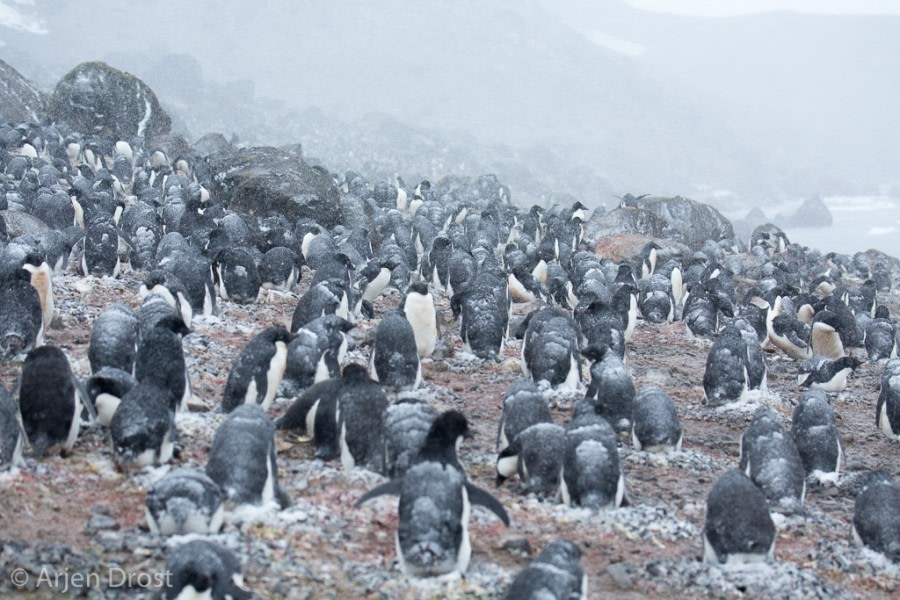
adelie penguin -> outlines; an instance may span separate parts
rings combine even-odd
[[[310,386],[329,378],[340,377],[340,365],[344,360],[348,346],[348,333],[353,326],[350,322],[335,315],[331,314],[317,318],[300,329],[288,345],[287,363],[284,377],[282,381],[282,394],[286,396],[297,395]]]
[[[40,345],[46,337],[46,333],[51,325],[54,315],[54,301],[52,285],[52,270],[43,257],[35,254],[29,254],[21,267],[30,275],[29,280],[31,284],[38,293],[42,315],[40,341],[35,344]]]
[[[184,467],[169,472],[148,490],[146,500],[146,517],[151,533],[164,536],[194,533],[205,534],[217,534],[222,527],[224,514],[224,496],[218,485],[201,470]]]
[[[815,356],[800,364],[797,380],[800,387],[821,390],[827,392],[841,392],[847,388],[849,374],[862,364],[860,360],[851,356],[846,356],[836,359],[831,359],[821,356]]]
[[[566,445],[566,432],[564,428],[551,422],[540,422],[526,428],[517,434],[508,446],[500,452],[496,465],[497,474],[496,483],[500,486],[506,479],[518,475],[526,493],[533,493],[542,498],[553,498],[559,492],[561,475]]]
[[[337,422],[337,403],[342,383],[340,376],[336,378],[328,379],[314,384],[302,392],[285,414],[276,421],[276,428],[280,430],[292,430],[304,434],[315,443],[315,457],[325,461],[334,459],[340,455],[340,446]]]
[[[874,319],[866,326],[864,344],[870,361],[875,361],[886,358],[897,358],[896,330],[886,307],[880,305],[876,310]]]
[[[881,378],[881,386],[876,408],[875,423],[877,428],[890,438],[900,439],[900,359],[890,359],[885,365]]]
[[[384,440],[384,417],[388,402],[385,393],[380,385],[368,377],[364,366],[356,364],[349,364],[344,368],[336,410],[336,420],[339,438],[341,462],[344,469],[349,470],[357,466],[362,466],[379,473],[385,472]]]
[[[766,405],[756,411],[750,426],[741,437],[741,446],[740,465],[744,472],[762,491],[773,510],[798,511],[804,502],[806,491],[805,471],[802,459],[792,437],[782,427],[775,412]]]
[[[808,344],[813,356],[823,356],[827,358],[836,359],[845,356],[844,346],[841,338],[841,334],[846,325],[837,313],[827,310],[823,310],[815,314],[811,327]]]
[[[857,546],[864,546],[881,553],[894,562],[900,562],[900,489],[885,471],[876,471],[869,474],[856,498],[851,531],[853,539]]]
[[[238,504],[269,505],[276,502],[283,509],[290,504],[290,499],[279,485],[274,436],[275,426],[262,408],[254,404],[244,404],[232,411],[216,431],[206,468],[207,475],[221,487],[228,501]]]
[[[587,576],[580,562],[582,553],[579,547],[573,542],[565,540],[550,542],[523,570],[518,573],[504,596],[505,600],[588,600],[588,585]]]
[[[219,252],[214,261],[214,267],[219,294],[223,299],[243,304],[256,302],[262,285],[254,259],[251,253],[245,248],[236,247],[234,248],[227,248]]]
[[[168,390],[154,381],[140,382],[122,397],[109,424],[111,441],[117,463],[123,467],[144,467],[164,464],[173,458],[177,433],[175,425],[174,411],[170,405]]]
[[[634,398],[632,437],[632,443],[635,450],[653,452],[673,450],[680,450],[683,439],[683,429],[680,421],[675,403],[670,396],[657,386],[653,385],[646,385],[639,390]]]
[[[285,328],[278,326],[268,328],[251,339],[239,353],[232,366],[225,386],[222,405],[223,412],[230,412],[242,404],[259,404],[264,410],[268,410],[275,398],[286,368],[288,349],[292,336]]]
[[[498,424],[497,447],[499,453],[508,447],[518,434],[536,423],[552,423],[552,416],[547,402],[535,384],[530,379],[518,379],[512,383],[505,393],[500,420]]]
[[[632,428],[635,393],[634,382],[630,371],[616,353],[605,347],[591,347],[583,349],[585,356],[594,361],[590,369],[591,381],[586,392],[584,399],[594,406],[596,413],[604,418],[618,433],[629,433]]]
[[[143,300],[151,294],[156,294],[162,297],[175,311],[184,322],[186,327],[190,327],[193,319],[193,308],[191,304],[189,292],[182,281],[176,275],[160,269],[150,272],[139,289],[138,295]]]
[[[737,327],[729,325],[715,339],[707,357],[703,381],[706,403],[710,406],[717,406],[742,400],[748,389],[748,381],[747,364],[748,356],[746,342]]]
[[[404,397],[388,406],[385,412],[385,459],[387,467],[386,473],[391,479],[403,476],[414,463],[416,458],[424,443],[432,424],[437,416],[437,411],[424,400]]]
[[[422,382],[422,371],[414,330],[402,309],[390,311],[383,316],[376,329],[369,365],[369,372],[372,379],[390,388],[397,390],[408,390],[417,388]]]
[[[707,498],[706,519],[703,532],[704,562],[708,564],[738,564],[769,561],[774,558],[776,531],[765,497],[758,487],[741,471],[732,469],[720,477],[713,486]]]
[[[535,382],[546,381],[555,387],[564,387],[568,389],[577,389],[581,381],[580,354],[578,347],[578,336],[574,320],[564,310],[545,307],[529,314],[521,326],[524,330],[521,361],[523,373],[526,377],[531,377]]]
[[[131,373],[115,367],[107,366],[99,369],[90,376],[85,383],[85,389],[89,402],[93,404],[97,413],[97,422],[102,426],[109,426],[122,398],[133,388],[137,385],[137,381]]]
[[[167,393],[168,397],[167,405],[172,412],[187,410],[187,403],[191,393],[182,345],[182,336],[191,333],[181,318],[175,315],[168,315],[159,320],[141,339],[136,356],[134,374],[139,383],[150,382],[155,384]]]
[[[230,550],[216,543],[205,540],[194,540],[173,549],[167,559],[165,569],[166,577],[163,586],[166,600],[206,599],[213,600],[250,600],[254,595],[245,589],[240,569],[240,562]]]
[[[595,413],[592,403],[582,400],[576,403],[574,416],[566,428],[562,471],[560,479],[560,497],[566,506],[579,506],[595,510],[621,507],[626,501],[625,483],[621,460],[618,453],[615,433],[607,421]]]
[[[471,547],[468,530],[468,522],[472,504],[480,505],[491,511],[508,526],[509,520],[506,512],[497,500],[487,492],[468,482],[459,462],[457,450],[464,437],[468,436],[468,424],[464,416],[457,411],[448,411],[438,416],[432,424],[416,462],[403,477],[395,479],[368,492],[357,501],[357,506],[380,495],[390,494],[399,496],[399,517],[395,540],[398,559],[405,574],[410,577],[423,578],[465,573],[471,558]]]
[[[823,391],[811,390],[804,393],[793,412],[791,433],[803,464],[807,477],[821,483],[837,483],[844,456],[842,439],[836,425],[834,412]]]
[[[23,363],[19,385],[19,408],[25,434],[35,456],[39,458],[52,448],[61,446],[64,451],[71,450],[79,434],[82,408],[87,410],[92,418],[97,417],[93,406],[85,400],[64,353],[56,346],[44,346],[29,351]]]
[[[4,386],[0,385],[0,473],[23,464],[22,453],[24,445],[24,438],[19,418],[19,411],[17,405]]]
[[[127,305],[120,303],[114,303],[103,310],[93,323],[91,330],[88,352],[88,358],[92,373],[96,373],[104,367],[112,367],[131,373],[133,372],[137,349],[139,330],[139,320],[137,314]]]
[[[42,345],[44,338],[44,326],[41,300],[38,291],[31,285],[29,272],[24,269],[16,269],[9,277],[0,282],[0,361],[7,361],[22,353],[27,352],[36,346]]]
[[[121,271],[121,265],[119,257],[119,234],[111,219],[107,221],[100,221],[90,225],[85,229],[84,248],[80,265],[82,274],[97,277],[104,277],[117,278]]]
[[[425,283],[413,283],[408,289],[401,306],[407,319],[412,327],[419,356],[423,358],[431,356],[435,349],[439,334],[436,311],[433,297]]]
[[[258,272],[262,288],[287,292],[291,291],[300,279],[300,269],[302,262],[300,256],[287,247],[275,247],[268,250],[263,256],[258,266]]]

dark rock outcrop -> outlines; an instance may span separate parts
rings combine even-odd
[[[620,207],[607,212],[595,211],[586,225],[584,235],[587,240],[595,242],[606,236],[623,233],[627,233],[656,238],[668,237],[666,233],[667,222],[653,212],[643,208],[625,207]]]
[[[20,123],[25,122],[39,123],[46,114],[47,106],[47,99],[45,94],[32,82],[24,77],[17,71],[0,59],[0,122]]]
[[[700,250],[708,240],[717,241],[734,238],[734,231],[730,221],[723,216],[718,210],[707,204],[677,196],[673,198],[649,197],[641,200],[639,204],[641,208],[648,210],[665,220],[667,224],[663,237],[682,242],[694,250]]]
[[[136,136],[152,137],[168,134],[171,127],[171,118],[161,107],[156,95],[144,82],[132,75],[118,70],[102,62],[88,62],[79,65],[63,77],[57,85],[50,99],[48,110],[51,119],[65,122],[77,131],[107,138],[129,140]]]
[[[340,193],[329,173],[322,168],[310,166],[298,156],[272,147],[256,147],[211,155],[207,159],[212,179],[211,195],[231,209],[258,216],[274,213],[281,215],[293,222],[300,218],[310,218],[329,229],[341,222]]]

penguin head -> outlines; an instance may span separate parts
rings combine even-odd
[[[191,331],[185,324],[183,320],[180,316],[173,314],[169,314],[159,320],[155,325],[155,327],[170,331],[181,336],[191,333]]]
[[[428,284],[425,282],[417,282],[412,284],[408,287],[407,294],[415,293],[426,297],[429,293]]]
[[[461,412],[454,410],[449,410],[437,416],[431,425],[420,452],[420,458],[424,460],[437,460],[448,463],[458,463],[456,456],[459,447],[464,439],[470,437],[470,433],[467,419]]]
[[[342,377],[345,380],[349,382],[354,382],[369,381],[369,378],[367,370],[365,366],[355,363],[350,363],[343,368]]]
[[[890,319],[890,312],[887,306],[883,305],[878,305],[875,311],[875,319]]]
[[[286,344],[290,343],[293,338],[293,336],[288,330],[281,326],[272,326],[263,331],[260,335],[266,339],[271,343],[282,342]]]

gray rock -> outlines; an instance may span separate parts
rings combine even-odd
[[[51,119],[65,122],[77,131],[114,139],[131,139],[136,136],[152,137],[167,135],[171,127],[171,118],[161,107],[155,94],[143,81],[128,73],[120,71],[102,62],[90,62],[80,64],[61,79],[50,98],[48,112]]]
[[[211,155],[207,159],[212,177],[211,195],[231,209],[258,216],[274,213],[280,214],[293,222],[301,218],[313,219],[327,229],[341,223],[340,192],[331,177],[324,169],[310,166],[298,156],[272,147],[255,147]]]
[[[607,212],[595,211],[589,220],[585,227],[584,237],[589,241],[595,243],[605,236],[623,233],[638,234],[644,236],[658,238],[668,237],[666,233],[667,221],[653,212],[642,208],[620,207]]]
[[[47,105],[46,95],[40,90],[36,84],[27,79],[2,60],[0,60],[0,122],[8,121],[12,123],[30,122],[39,123],[46,113]]]
[[[640,202],[640,206],[661,218],[667,223],[662,236],[682,242],[694,250],[698,250],[702,248],[707,240],[717,241],[734,238],[734,231],[730,221],[723,216],[718,210],[706,204],[677,196],[673,198],[654,197],[646,198]]]

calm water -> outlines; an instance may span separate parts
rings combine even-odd
[[[822,198],[833,215],[833,226],[825,228],[789,228],[784,230],[791,241],[827,252],[832,251],[849,254],[870,249],[876,249],[896,257],[900,257],[900,198],[874,196],[870,197],[836,197]],[[772,218],[776,211],[791,212],[797,208],[781,206],[776,209],[763,209],[767,216]]]

